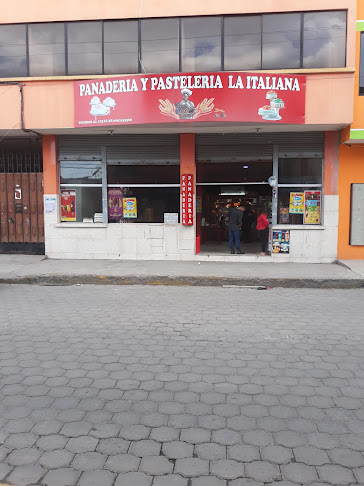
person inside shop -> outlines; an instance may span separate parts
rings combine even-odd
[[[264,209],[260,209],[258,212],[258,216],[256,228],[258,232],[259,238],[261,245],[261,251],[258,255],[262,256],[266,254],[267,239],[268,235],[269,221],[268,221],[266,213]]]
[[[235,254],[234,247],[234,240],[236,248],[238,254],[242,254],[246,253],[240,250],[240,228],[242,221],[243,212],[237,208],[239,202],[234,200],[234,203],[230,202],[227,204],[228,212],[228,222],[229,244],[231,254]]]
[[[245,243],[250,243],[251,241],[251,234],[252,226],[254,222],[255,218],[255,215],[251,207],[251,205],[249,201],[248,201],[240,207],[243,212],[242,225],[242,241]]]

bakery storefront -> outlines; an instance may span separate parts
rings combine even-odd
[[[224,72],[220,73],[127,76],[115,78],[74,82],[75,129],[55,138],[57,146],[57,194],[45,195],[45,216],[46,254],[51,258],[167,259],[233,261],[301,261],[328,262],[336,259],[335,247],[326,241],[337,237],[337,225],[327,226],[325,220],[335,209],[335,203],[324,195],[325,151],[328,136],[325,132],[305,126],[305,76]],[[251,221],[241,236],[244,255],[230,255],[227,239],[226,206],[230,203],[247,206],[251,212]],[[257,258],[258,247],[255,220],[258,209],[265,209],[271,224],[269,255]]]

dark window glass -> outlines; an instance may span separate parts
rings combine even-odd
[[[109,22],[104,22],[104,72],[108,74],[129,73],[138,73],[138,21],[111,21]]]
[[[29,24],[29,60],[30,76],[38,76],[65,75],[65,48],[64,27],[64,23],[43,23],[41,24]]]
[[[226,17],[224,21],[224,70],[236,70],[261,69],[261,16],[242,16],[240,17]]]
[[[123,197],[135,197],[137,201],[137,218],[127,218],[120,221],[125,223],[164,223],[164,213],[180,213],[180,188],[147,188],[123,188]]]
[[[178,19],[152,19],[148,20],[142,20],[141,25],[141,51],[142,69],[151,73],[174,72],[179,70],[179,23]]]
[[[322,12],[304,13],[304,20],[303,47],[303,68],[320,68],[341,67],[345,67],[346,49],[346,11],[332,11],[330,12]]]
[[[83,162],[60,162],[60,184],[102,184],[102,166],[98,164]]]
[[[364,33],[361,33],[361,37],[360,54],[360,65],[359,84],[359,93],[360,95],[364,95]]]
[[[85,74],[102,74],[102,22],[76,22],[68,24],[68,74],[72,75]]]
[[[26,24],[21,24],[19,25],[0,25],[0,77],[6,77],[27,76],[26,43]]]
[[[87,222],[99,222],[99,218],[102,213],[102,187],[71,187],[71,186],[64,190],[67,191],[75,191],[75,204],[76,222],[84,222],[84,218],[87,218]],[[62,200],[62,188],[61,190],[61,202]],[[95,221],[95,214],[97,220]],[[65,218],[64,221],[68,221]]]
[[[221,17],[196,17],[194,18],[186,18],[182,19],[182,71],[186,72],[205,71],[217,71],[221,70]]]
[[[300,46],[301,14],[270,14],[268,15],[263,15],[263,36],[262,59],[262,69],[275,69],[300,68]]]
[[[297,195],[292,197],[293,204],[291,209],[293,210],[301,206],[302,201],[304,202],[304,192],[307,191],[320,192],[320,188],[315,187],[311,188],[307,187],[278,187],[278,224],[287,224],[300,225],[304,224],[304,215],[300,213],[294,213],[290,212],[290,196],[292,192]],[[322,198],[322,192],[319,211],[321,220]],[[288,215],[290,221],[286,222],[286,216],[288,210],[289,217]],[[308,210],[307,209],[304,204],[304,210]],[[293,203],[297,202],[296,205]]]
[[[263,182],[267,182],[269,177],[272,175],[272,162],[268,161],[261,161],[257,162],[242,162],[204,163],[197,163],[196,170],[196,179],[197,183],[214,183],[219,182],[226,183]]]
[[[108,184],[180,184],[180,165],[156,165],[140,166],[136,165],[114,166],[109,165],[108,168]]]
[[[308,159],[308,158],[298,159],[279,159],[279,174],[278,179],[280,184],[322,184],[322,160],[317,158]]]

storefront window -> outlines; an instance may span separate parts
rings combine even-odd
[[[284,224],[299,225],[306,224],[319,225],[323,222],[321,221],[322,199],[322,193],[321,188],[315,187],[299,186],[294,186],[290,187],[278,187],[278,224]]]
[[[270,14],[268,15],[263,15],[262,60],[262,69],[275,69],[300,68],[300,44],[301,14]]]
[[[261,69],[261,16],[240,16],[238,17],[226,17],[224,20],[224,70],[240,70]]]
[[[0,77],[28,76],[27,69],[26,42],[26,27],[25,23],[20,25],[0,25]]]
[[[180,165],[123,165],[119,166],[108,165],[108,208],[109,222],[136,223],[164,223],[167,214],[174,214],[175,222],[179,222],[180,202]]]
[[[290,158],[288,159],[279,159],[279,184],[322,184],[322,160],[315,158]]]
[[[346,58],[346,11],[334,11],[332,12],[318,12],[304,13],[303,44],[303,68],[309,68],[344,67]]]
[[[155,73],[174,72],[179,71],[179,19],[150,19],[141,21],[141,57],[142,69],[149,73]]]
[[[109,21],[104,23],[104,74],[113,74],[136,73],[138,72],[138,21]]]
[[[61,75],[65,75],[65,46],[64,23],[43,23],[39,24],[29,24],[29,66],[30,76]]]
[[[102,22],[76,22],[68,24],[68,75],[89,74],[102,74],[103,70],[102,61]]]
[[[102,168],[101,164],[90,162],[74,162],[62,161],[59,166],[60,180],[60,195],[61,217],[61,222],[103,222],[102,193]]]
[[[193,18],[185,18],[181,20],[182,30],[182,57],[181,61],[182,67],[182,71],[186,72],[205,71],[217,71],[221,70],[221,17],[195,17]]]

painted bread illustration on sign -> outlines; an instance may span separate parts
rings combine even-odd
[[[204,115],[208,115],[214,113],[214,117],[226,118],[226,114],[224,110],[215,108],[214,102],[214,98],[205,99],[195,107],[194,103],[188,99],[193,93],[190,89],[184,87],[181,91],[183,99],[177,103],[173,104],[169,99],[163,100],[159,99],[159,109],[161,114],[181,120],[192,119],[196,119]]]

